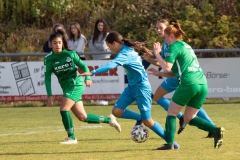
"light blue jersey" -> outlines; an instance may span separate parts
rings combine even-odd
[[[122,48],[120,51],[113,60],[94,71],[92,71],[92,74],[95,74],[105,72],[118,66],[123,66],[127,75],[128,80],[128,84],[131,86],[138,85],[138,87],[145,88],[149,88],[150,85],[147,74],[142,64],[142,59],[134,49],[125,45],[124,44]]]
[[[178,86],[178,79],[176,78],[167,78],[162,82],[161,87],[169,93],[175,90],[176,90],[176,89]],[[162,50],[161,55],[164,60],[166,56],[165,55],[168,51],[168,45],[164,39],[164,41],[162,46]]]
[[[142,64],[142,59],[136,51],[132,48],[125,45],[123,45],[121,49],[114,59],[108,63],[102,66],[96,70],[92,71],[92,74],[95,74],[105,72],[109,70],[117,67],[120,66],[124,67],[128,80],[128,85],[118,99],[114,107],[117,108],[124,110],[132,103],[136,101],[141,114],[142,119],[145,120],[151,118],[151,111],[150,113],[152,103],[151,94],[151,86],[149,82],[147,74]]]

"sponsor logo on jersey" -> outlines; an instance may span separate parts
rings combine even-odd
[[[69,57],[67,57],[66,62],[70,62],[71,60],[71,58]]]

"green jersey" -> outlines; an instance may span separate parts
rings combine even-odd
[[[84,85],[83,80],[82,78],[77,76],[77,67],[78,67],[85,72],[89,72],[89,70],[85,63],[81,60],[80,59],[76,52],[65,50],[63,50],[60,54],[56,54],[52,52],[45,56],[44,60],[45,74],[45,83],[47,94],[48,96],[52,96],[51,85],[51,74],[54,73],[57,77],[62,89],[65,89],[69,83],[74,83],[74,85]],[[85,76],[86,81],[87,80],[91,80],[90,76]]]
[[[207,81],[205,76],[199,64],[196,56],[194,50],[191,48],[192,47],[183,41],[176,41],[169,46],[168,53],[164,55],[166,55],[166,61],[173,64],[171,71],[178,77],[180,81],[178,82],[181,84],[188,84],[186,85],[193,84],[207,84]]]

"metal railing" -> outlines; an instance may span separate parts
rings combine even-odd
[[[212,52],[217,53],[225,53],[240,52],[240,48],[234,48],[232,49],[194,49],[195,53],[214,53]],[[27,56],[44,56],[48,54],[49,53],[0,53],[0,57],[10,57]],[[102,54],[116,54],[112,52],[82,52],[77,54],[82,55],[94,55],[99,54],[97,55]]]

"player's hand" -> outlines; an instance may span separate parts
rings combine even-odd
[[[54,99],[53,96],[49,96],[51,97],[48,97],[48,100],[47,105],[51,107],[52,105],[53,107],[53,103]]]
[[[160,55],[161,49],[161,44],[159,42],[155,42],[157,43],[154,43],[153,48],[154,54],[156,57]]]
[[[150,59],[150,55],[148,54],[144,54],[141,56],[144,60],[148,61]]]
[[[160,72],[154,68],[150,68],[147,70],[151,72],[148,73],[151,74],[155,76],[160,76]]]
[[[92,85],[92,81],[90,80],[85,80],[85,83],[87,87],[91,87]]]
[[[85,73],[80,73],[79,76],[92,76],[92,73],[90,72],[83,72]]]

